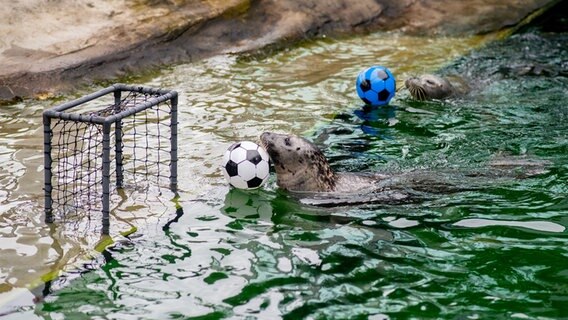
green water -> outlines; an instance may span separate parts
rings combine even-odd
[[[101,254],[90,254],[98,242],[98,221],[66,221],[49,228],[42,224],[41,111],[61,101],[29,102],[0,109],[0,173],[1,297],[5,297],[0,314],[9,319],[218,319],[222,318],[295,319],[517,318],[568,319],[568,202],[567,77],[561,72],[544,75],[505,76],[482,69],[472,72],[489,80],[469,97],[458,101],[418,103],[408,99],[408,92],[400,91],[387,109],[364,110],[354,91],[354,78],[360,70],[373,63],[389,66],[400,83],[408,75],[438,70],[481,43],[481,39],[427,39],[388,34],[373,35],[341,40],[321,39],[266,56],[243,58],[224,56],[170,68],[152,77],[135,80],[149,86],[177,89],[180,94],[180,197],[176,207],[171,194],[132,196],[116,206],[111,219],[112,235],[135,225],[137,231],[128,238],[114,236],[116,243]],[[255,140],[262,131],[292,132],[317,141],[337,170],[361,171],[457,170],[484,169],[486,161],[504,155],[549,162],[547,172],[527,179],[501,179],[490,175],[480,178],[488,186],[479,190],[440,195],[420,203],[331,208],[305,207],[276,188],[274,175],[266,187],[253,193],[229,189],[218,167],[225,149],[235,140]],[[62,269],[66,272],[46,286],[36,280],[43,274]],[[515,64],[502,55],[494,55],[489,66]],[[470,60],[446,68],[462,71],[463,65],[471,69]],[[566,67],[562,55],[552,64]],[[565,45],[567,41],[557,35],[553,40]],[[23,289],[30,283],[40,284],[37,288]]]

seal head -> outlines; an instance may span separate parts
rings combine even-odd
[[[334,191],[337,180],[337,176],[331,168],[325,156],[316,146],[306,139],[292,135],[265,132],[260,136],[261,144],[267,151],[273,163],[276,172],[277,180],[277,184],[284,189],[294,191],[325,192]]]
[[[431,74],[427,74],[417,77],[412,77],[405,80],[405,85],[414,99],[419,100],[444,99],[452,96],[457,93],[457,89],[445,78]]]

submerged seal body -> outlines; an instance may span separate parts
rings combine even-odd
[[[476,190],[486,187],[493,182],[497,182],[496,178],[521,177],[518,169],[530,169],[526,177],[541,173],[547,162],[533,162],[520,159],[510,159],[504,158],[495,164],[489,163],[491,170],[486,172],[484,170],[472,172],[441,170],[434,171],[422,170],[394,173],[370,173],[338,172],[334,171],[323,153],[316,145],[304,138],[293,135],[265,132],[260,136],[261,144],[269,154],[276,173],[278,186],[299,197],[302,203],[320,206],[329,206],[363,204],[369,203],[394,204],[413,202],[427,198],[432,194],[449,193]],[[495,170],[500,168],[506,170]]]
[[[422,173],[418,174],[412,173],[397,174],[336,172],[332,169],[325,156],[318,147],[306,139],[294,135],[265,132],[260,136],[261,144],[267,151],[272,161],[276,173],[278,186],[290,192],[305,204],[320,206],[331,206],[376,203],[389,204],[412,202],[421,198],[422,189],[434,188],[435,192],[452,191],[453,184],[432,180],[435,175]],[[408,187],[416,184],[416,188]]]
[[[414,99],[419,100],[443,99],[461,96],[470,90],[462,79],[452,79],[452,82],[447,78],[431,74],[425,74],[417,77],[412,77],[405,80],[405,85]]]

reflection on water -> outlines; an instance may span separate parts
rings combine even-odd
[[[477,228],[491,226],[501,226],[518,227],[530,229],[538,231],[549,232],[554,232],[563,233],[566,229],[565,227],[556,223],[545,221],[505,221],[482,219],[465,219],[457,222],[452,225],[457,226],[472,228]]]
[[[171,201],[174,195],[131,191],[117,196],[110,229],[117,243],[100,254],[99,220],[64,221],[47,228],[42,221],[42,149],[41,112],[58,102],[28,102],[0,109],[0,235],[0,296],[5,300],[0,312],[27,318],[187,318],[193,316],[275,318],[365,318],[369,315],[394,318],[515,317],[566,318],[565,300],[568,295],[566,273],[568,168],[566,164],[566,77],[560,74],[497,78],[468,100],[440,102],[414,102],[401,90],[386,109],[363,108],[354,91],[355,75],[368,65],[387,65],[400,82],[408,75],[432,71],[480,43],[483,39],[424,39],[385,33],[350,39],[316,41],[266,57],[243,59],[225,55],[196,63],[171,67],[143,84],[176,90],[180,93],[179,200]],[[341,170],[463,170],[482,170],[490,160],[512,157],[550,162],[549,170],[532,178],[501,181],[486,173],[477,180],[486,182],[486,188],[435,197],[415,204],[327,208],[314,208],[302,205],[275,187],[274,175],[264,189],[250,192],[229,189],[218,168],[225,149],[235,140],[256,140],[262,131],[289,132],[306,136],[324,149],[334,167]],[[63,268],[67,273],[46,285],[39,278]],[[117,234],[134,227],[138,230],[127,238]],[[30,291],[19,291],[29,283],[40,284]]]

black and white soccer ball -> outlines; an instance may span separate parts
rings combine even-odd
[[[255,189],[264,185],[268,179],[269,175],[269,156],[265,149],[253,142],[249,141],[245,141],[235,143],[229,147],[224,156],[222,167],[223,174],[227,180],[233,187],[241,189]]]

